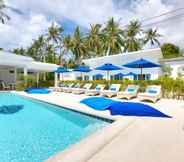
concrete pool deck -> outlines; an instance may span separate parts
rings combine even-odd
[[[90,108],[84,105],[79,103],[80,100],[85,98],[85,95],[80,95],[68,94],[59,92],[55,92],[48,94],[44,95],[38,94],[27,94],[23,92],[15,92],[22,95],[66,107],[87,113],[111,119],[116,120],[115,122],[106,127],[99,131],[84,139],[80,142],[46,160],[46,162],[184,162],[184,156],[183,152],[184,148],[184,101],[173,100],[165,99],[159,100],[156,104],[146,103],[153,106],[164,113],[173,117],[174,118],[169,119],[146,117],[133,117],[115,116],[111,116],[109,110],[103,111],[97,111]],[[129,102],[136,101],[137,103],[136,99]]]

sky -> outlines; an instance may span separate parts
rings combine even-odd
[[[184,7],[184,0],[5,0],[6,4],[11,7],[19,11],[11,10],[6,10],[7,14],[11,17],[10,21],[6,22],[6,24],[0,24],[0,47],[6,49],[10,49],[20,47],[26,47],[30,45],[32,41],[40,35],[45,33],[52,22],[55,22],[63,26],[65,30],[65,33],[72,33],[72,32],[76,26],[80,26],[83,32],[88,31],[90,24],[99,23],[104,24],[110,17],[114,17],[119,22],[122,27],[127,24],[131,20],[137,19],[141,20],[162,14],[163,13],[174,10],[179,8]],[[173,19],[164,23],[150,25],[143,27],[146,29],[151,27],[158,30],[162,35],[161,42],[169,42],[174,43],[178,45],[183,48],[184,44],[184,34],[183,30],[184,26],[184,17],[177,17],[175,20]],[[158,18],[157,19],[148,21],[143,23],[142,25],[149,24],[162,19]],[[174,13],[175,15],[184,13],[184,9],[179,11],[180,12]],[[161,18],[163,19],[169,17],[167,16]],[[169,16],[173,16],[172,14]]]

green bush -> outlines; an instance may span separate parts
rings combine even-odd
[[[180,48],[177,46],[173,44],[169,43],[166,43],[161,46],[162,53],[164,57],[165,58],[169,58],[167,59],[171,58],[175,58],[181,56]]]

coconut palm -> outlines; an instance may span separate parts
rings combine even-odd
[[[79,27],[76,27],[76,28],[73,35],[71,42],[71,50],[74,55],[75,58],[78,63],[81,63],[81,59],[85,58],[87,55],[86,51],[87,53],[86,47],[84,43],[84,39],[83,38]]]
[[[37,49],[38,54],[37,55],[40,61],[46,62],[46,41],[43,35],[41,35],[41,37],[40,35],[36,41],[35,40],[35,45]]]
[[[102,33],[101,29],[102,25],[100,24],[93,24],[95,25],[90,25],[90,29],[88,33],[87,32],[86,41],[86,45],[89,51],[90,54],[91,52],[91,55],[100,56],[104,54],[103,44],[102,39]]]
[[[72,37],[70,35],[66,35],[64,38],[62,43],[63,55],[70,51],[71,51],[73,46],[72,45]]]
[[[4,0],[0,0],[0,21],[4,24],[6,20],[9,20],[10,18],[4,11],[5,7],[6,9],[7,7],[4,2]]]
[[[131,21],[129,25],[128,25],[126,30],[125,28],[124,38],[125,36],[125,46],[124,51],[128,51],[128,52],[140,50],[142,46],[142,39],[138,38],[138,37],[142,30],[141,29],[141,23],[138,21]]]
[[[107,55],[110,55],[120,53],[122,51],[122,47],[124,44],[123,35],[123,31],[120,29],[119,24],[118,22],[115,22],[114,18],[110,18],[112,19],[109,19],[104,29],[103,30],[103,38],[105,53],[106,51]]]
[[[48,45],[49,47],[49,43],[50,44],[54,45],[55,51],[59,50],[60,52],[60,56],[61,54],[61,44],[63,37],[62,39],[62,35],[61,35],[64,30],[62,27],[55,25],[57,24],[52,23],[50,27],[48,29],[47,37]],[[54,52],[54,63],[56,60],[56,52]]]
[[[151,46],[154,46],[156,43],[159,47],[160,43],[158,39],[160,36],[161,38],[161,36],[155,28],[155,30],[151,29],[148,29],[148,30],[144,32],[145,36],[144,41],[145,44],[150,43]]]

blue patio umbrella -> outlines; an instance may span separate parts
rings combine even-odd
[[[58,67],[56,71],[53,71],[57,73],[62,73],[69,72],[69,70],[67,68],[63,67],[59,67],[59,69]]]
[[[97,74],[92,76],[96,78],[96,79],[103,78],[103,75],[101,74]]]
[[[123,75],[126,76],[136,76],[136,74],[132,72],[130,72],[126,74]]]
[[[124,74],[122,73],[117,73],[119,74],[115,74],[114,77],[119,78],[119,79],[124,77]]]
[[[83,73],[87,73],[91,71],[93,71],[88,67],[90,66],[80,66],[76,67],[73,71],[77,72],[81,72],[81,78]]]
[[[63,81],[63,73],[71,72],[66,68],[64,67],[58,67],[56,71],[53,72],[60,74],[58,73],[61,73],[62,75],[62,79]]]
[[[107,64],[104,64],[94,69],[96,70],[100,70],[108,72],[107,73],[107,78],[109,78],[109,72],[112,71],[117,70],[121,70],[122,68],[118,66],[116,66],[110,63],[105,63]]]
[[[159,67],[161,66],[150,61],[146,60],[142,58],[140,59],[139,59],[135,61],[128,63],[122,66],[129,68],[137,68],[141,69],[141,79],[142,77],[142,69],[145,68],[152,68]]]

